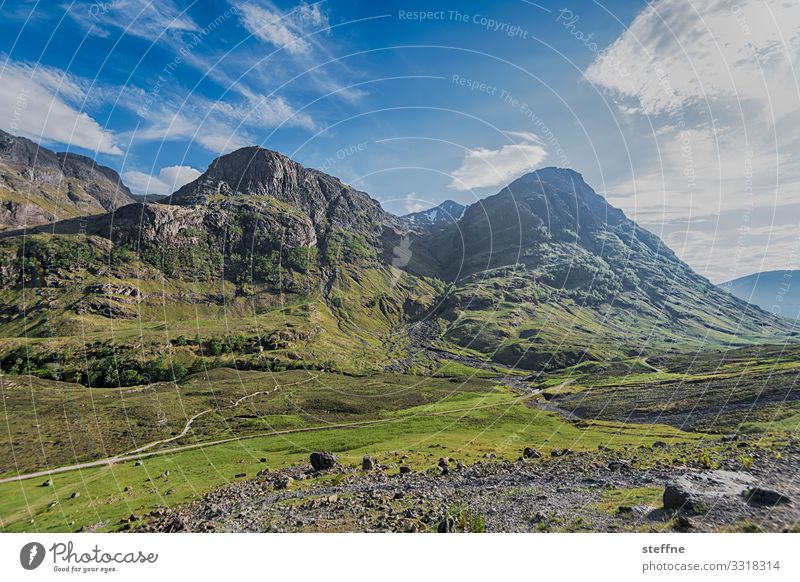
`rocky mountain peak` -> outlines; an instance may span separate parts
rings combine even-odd
[[[424,227],[433,226],[441,226],[451,224],[456,222],[462,218],[467,208],[467,206],[452,200],[447,200],[436,206],[422,211],[409,213],[402,217],[415,226],[420,226]]]
[[[248,204],[261,208],[278,205],[286,212],[298,212],[310,219],[321,236],[331,228],[378,234],[384,224],[392,224],[397,220],[384,211],[376,200],[333,177],[317,170],[309,169],[280,153],[257,146],[251,146],[223,155],[212,162],[205,173],[160,202],[177,205]]]

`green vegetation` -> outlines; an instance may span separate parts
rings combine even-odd
[[[191,378],[185,385],[161,384],[146,390],[102,389],[104,393],[71,385],[18,377],[24,382],[9,384],[10,375],[3,378],[3,389],[12,422],[13,446],[5,446],[4,475],[14,474],[13,468],[28,470],[103,457],[179,434],[188,418],[210,407],[211,411],[197,418],[189,434],[144,452],[241,437],[211,446],[144,458],[143,467],[130,461],[53,475],[54,487],[40,487],[43,478],[0,484],[0,516],[7,531],[64,531],[92,525],[104,530],[120,528],[120,520],[132,513],[142,514],[160,505],[184,501],[227,482],[242,471],[250,475],[264,467],[259,458],[268,457],[270,470],[307,460],[308,450],[333,450],[344,463],[357,465],[364,454],[374,455],[381,462],[391,462],[393,453],[402,450],[417,467],[433,467],[441,454],[450,454],[474,463],[491,450],[500,459],[514,460],[520,455],[521,443],[532,444],[545,453],[553,449],[596,450],[599,445],[614,448],[652,444],[656,441],[693,442],[702,437],[666,427],[603,422],[575,423],[529,406],[517,395],[489,380],[473,380],[468,382],[389,375],[365,378],[296,371],[274,374],[221,369]],[[39,427],[32,432],[31,396],[37,404]],[[75,491],[82,493],[76,500],[67,498]]]

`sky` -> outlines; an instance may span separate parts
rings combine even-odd
[[[255,143],[337,176],[379,200],[387,210],[398,214],[425,209],[449,198],[467,204],[495,193],[520,175],[544,166],[570,167],[631,218],[663,238],[693,268],[716,283],[763,270],[800,268],[800,136],[800,76],[794,68],[800,54],[800,3],[795,0],[518,0],[474,2],[271,2],[267,0],[128,0],[0,1],[0,128],[55,149],[88,155],[117,170],[135,193],[167,194],[197,177],[219,155]]]

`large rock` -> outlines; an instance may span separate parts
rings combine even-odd
[[[337,457],[332,452],[313,452],[310,456],[310,461],[313,468],[318,471],[333,468],[337,463]]]
[[[667,509],[681,510],[682,509],[692,511],[698,501],[683,484],[678,482],[670,482],[665,487],[663,495],[663,506]]]
[[[376,464],[374,458],[368,455],[365,455],[362,460],[362,470],[366,471],[370,471],[375,469]]]

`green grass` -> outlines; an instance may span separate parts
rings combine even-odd
[[[601,501],[592,505],[593,508],[606,513],[612,514],[616,514],[620,506],[632,507],[644,505],[654,507],[658,507],[662,505],[663,488],[659,487],[639,487],[641,488],[617,489],[607,489],[602,492],[601,497]]]
[[[251,477],[265,466],[272,469],[307,461],[309,450],[335,450],[343,463],[358,465],[364,453],[376,456],[381,463],[391,463],[400,450],[410,457],[407,462],[420,469],[432,468],[443,454],[475,463],[491,450],[501,459],[515,460],[525,446],[534,446],[546,453],[553,449],[594,450],[601,444],[614,449],[649,444],[657,440],[693,442],[702,437],[663,426],[624,425],[610,422],[570,423],[557,415],[526,406],[519,396],[485,381],[442,395],[445,385],[459,386],[444,380],[425,380],[407,377],[405,388],[396,376],[395,393],[373,413],[370,425],[336,428],[305,418],[307,431],[270,436],[249,435],[248,439],[146,458],[139,468],[131,461],[112,466],[86,469],[53,475],[54,486],[41,488],[42,478],[0,484],[0,517],[5,531],[73,531],[85,526],[105,531],[121,528],[120,520],[133,513],[141,515],[158,506],[184,502],[234,479],[239,472]],[[81,493],[75,500],[69,497],[76,491]],[[359,412],[356,417],[361,421],[366,416]],[[363,393],[357,399],[368,402]],[[343,395],[343,403],[353,396]],[[170,476],[159,477],[167,470]],[[259,460],[268,457],[266,465]]]

